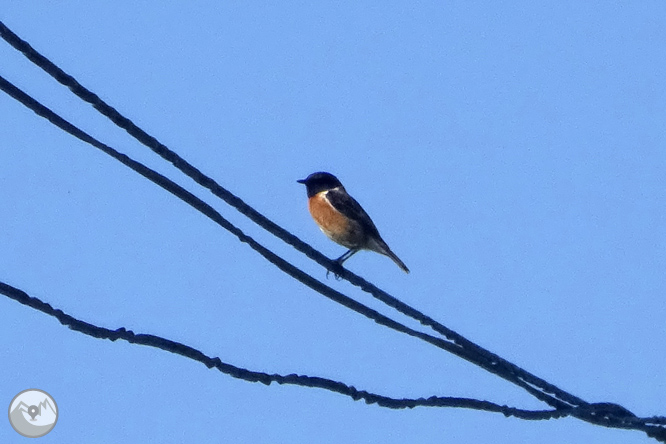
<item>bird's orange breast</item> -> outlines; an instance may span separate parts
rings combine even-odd
[[[326,190],[309,198],[308,204],[309,210],[313,218],[322,231],[332,240],[348,248],[352,248],[356,247],[359,241],[356,237],[356,231],[352,225],[348,218],[334,208],[325,196]]]

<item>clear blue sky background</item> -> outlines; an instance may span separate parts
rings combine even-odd
[[[0,17],[9,27],[131,119],[269,217],[332,258],[345,251],[321,235],[307,212],[304,188],[294,181],[320,169],[335,173],[374,219],[385,239],[413,272],[405,275],[387,257],[361,252],[347,263],[348,267],[472,340],[589,402],[618,402],[640,416],[666,415],[666,2],[658,1],[283,3],[219,2],[33,2],[5,0]],[[60,131],[7,96],[0,93],[0,278],[80,318],[108,328],[124,327],[181,341],[232,364],[260,371],[322,376],[393,397],[465,396],[523,408],[545,408],[524,391],[432,346],[383,328],[300,285],[197,212],[102,153]],[[60,422],[43,443],[194,442],[442,442],[653,443],[641,432],[604,429],[572,419],[529,422],[471,410],[423,408],[394,412],[322,390],[241,382],[185,358],[150,348],[94,339],[66,329],[52,318],[2,297],[0,301],[0,408],[21,390],[34,387],[48,391],[60,406]],[[96,137],[159,170],[195,191],[248,233],[323,281],[326,271],[210,196],[63,88],[6,44],[0,41],[0,73]],[[344,281],[325,282],[383,312],[403,319]],[[25,442],[5,420],[0,420],[0,442]]]

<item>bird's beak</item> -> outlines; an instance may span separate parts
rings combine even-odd
[[[298,183],[304,184],[306,183],[306,179],[301,179],[303,180],[297,180]]]

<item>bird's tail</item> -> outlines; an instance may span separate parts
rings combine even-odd
[[[404,272],[408,273],[410,272],[408,268],[388,246],[382,239],[373,239],[372,244],[369,249],[385,255],[392,259]]]

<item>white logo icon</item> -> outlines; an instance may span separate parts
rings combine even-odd
[[[9,421],[16,432],[26,437],[36,438],[41,437],[49,433],[54,427],[58,418],[58,410],[54,399],[47,393],[38,389],[31,389],[23,391],[16,395],[10,404],[9,409]]]

